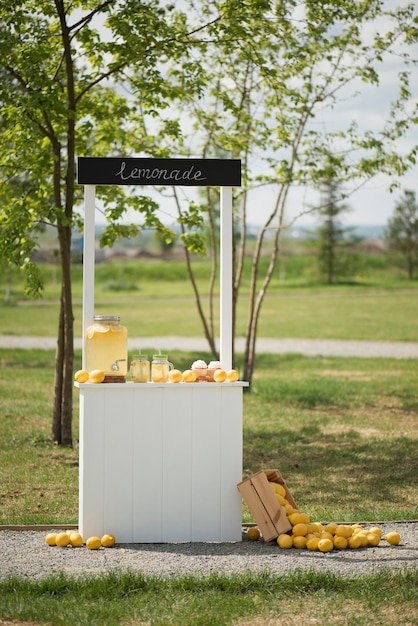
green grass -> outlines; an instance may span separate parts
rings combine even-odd
[[[284,476],[299,506],[318,521],[408,520],[417,518],[418,480],[416,449],[418,432],[416,383],[418,376],[418,361],[408,360],[309,357],[294,355],[258,355],[251,391],[244,394],[244,477],[264,468],[278,468]],[[0,420],[0,473],[1,495],[0,524],[31,524],[76,523],[78,516],[78,450],[56,447],[51,441],[54,353],[49,351],[0,350],[0,394],[3,402]],[[191,353],[173,352],[169,357],[179,369],[185,370],[196,356]],[[78,393],[74,391],[74,438],[78,437]],[[253,520],[244,506],[243,519],[248,522]]]
[[[402,610],[402,625],[413,626],[418,618],[416,599],[417,571],[393,573],[387,571],[369,576],[343,578],[327,573],[297,572],[279,577],[266,573],[224,576],[215,574],[208,577],[181,576],[167,579],[128,573],[113,573],[97,578],[69,578],[63,575],[39,581],[13,579],[0,583],[0,615],[33,623],[67,626],[113,626],[117,624],[171,626],[256,626],[294,623],[303,624],[317,623],[326,626],[341,624],[364,626],[371,624],[392,625],[399,623],[399,610]]]

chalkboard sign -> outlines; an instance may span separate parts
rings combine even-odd
[[[168,159],[85,157],[78,157],[78,183],[85,185],[144,185],[167,186],[241,186],[241,161],[237,159]]]

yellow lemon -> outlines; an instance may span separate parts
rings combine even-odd
[[[335,535],[333,539],[334,547],[341,550],[346,549],[348,545],[348,539],[344,537],[339,535]]]
[[[290,535],[286,534],[280,534],[277,539],[277,543],[280,548],[284,549],[288,549],[292,548],[293,544],[293,539]]]
[[[257,541],[260,537],[260,532],[258,528],[249,528],[246,535],[248,540],[253,541]]]
[[[216,369],[213,375],[213,377],[214,381],[220,383],[225,382],[225,381],[227,378],[227,373],[225,370],[221,369]]]
[[[281,494],[275,493],[276,498],[279,503],[281,506],[285,507],[287,503],[287,500],[280,495]]]
[[[194,371],[189,369],[190,370],[185,370],[182,375],[183,381],[187,383],[194,382],[196,381],[196,375]]]
[[[45,538],[45,542],[50,546],[55,546],[57,545],[56,542],[57,533],[56,533],[50,532],[52,533],[48,533]]]
[[[89,378],[89,373],[85,370],[79,370],[75,373],[74,378],[74,379],[76,382],[83,383],[87,382]]]
[[[306,524],[304,523],[298,523],[293,526],[292,531],[293,535],[296,536],[306,536],[308,532],[308,528]]]
[[[331,533],[325,530],[321,533],[321,539],[324,538],[329,538],[329,539],[333,540],[334,535]]]
[[[77,532],[71,532],[69,535],[70,540],[70,544],[74,547],[81,547],[83,544],[83,540],[81,534]]]
[[[368,542],[367,533],[365,533],[362,531],[356,534],[360,539],[361,545],[361,547],[365,547],[368,546]]]
[[[322,523],[318,522],[312,522],[313,525],[316,526],[316,531],[322,533],[323,529],[324,531]]]
[[[358,532],[358,531],[363,529],[362,525],[358,524],[354,524],[352,525],[353,531],[354,533]]]
[[[70,543],[70,539],[67,533],[65,532],[61,532],[56,535],[56,545],[60,547],[66,547]]]
[[[304,524],[308,525],[310,523],[310,519],[308,515],[301,513],[293,513],[288,516],[289,521],[292,525],[293,526],[297,524]]]
[[[227,371],[227,380],[230,382],[236,382],[239,378],[239,372],[234,369]]]
[[[289,503],[285,505],[284,508],[287,515],[288,516],[294,513],[294,509],[290,503]]]
[[[293,547],[297,549],[305,549],[307,546],[307,538],[304,536],[298,535],[300,536],[294,536],[293,539]]]
[[[115,540],[116,542],[115,536],[111,534],[105,534],[101,539],[101,545],[105,547],[113,547],[115,544]]]
[[[328,552],[333,550],[334,546],[332,539],[328,538],[321,538],[318,543],[318,549],[322,552]]]
[[[314,551],[318,550],[319,538],[317,537],[312,537],[307,540],[307,544],[306,546],[308,550]]]
[[[368,545],[371,546],[378,546],[380,542],[380,538],[378,534],[376,533],[369,532],[367,535]]]
[[[280,495],[284,498],[286,497],[286,491],[283,485],[280,484],[272,481],[273,482],[269,482],[270,485],[275,492]]]
[[[383,531],[378,527],[372,527],[369,532],[371,532],[379,535],[380,539],[382,537]]]
[[[348,525],[341,524],[337,526],[337,527],[334,534],[340,536],[347,538],[351,536],[353,533],[353,529],[352,527]]]
[[[101,546],[101,539],[95,536],[91,536],[93,537],[88,538],[86,542],[86,547],[90,550],[96,550],[100,548]]]
[[[170,383],[177,383],[181,382],[183,377],[181,372],[177,369],[174,369],[169,372],[169,376],[168,378]]]
[[[102,383],[104,381],[105,377],[105,373],[101,370],[94,370],[90,372],[89,377],[89,382],[96,384]]]
[[[354,549],[361,547],[362,543],[361,537],[360,537],[358,533],[354,533],[351,537],[348,538],[348,544],[349,548]]]
[[[330,523],[329,523],[325,526],[324,530],[334,535],[338,524],[334,522]]]
[[[391,532],[385,535],[385,539],[389,544],[393,545],[397,545],[401,542],[401,538],[398,532],[394,531]]]

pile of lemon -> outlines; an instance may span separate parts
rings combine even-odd
[[[67,547],[67,546],[74,547],[82,547],[84,544],[81,534],[74,530],[69,530],[56,533],[55,532],[51,532],[46,535],[45,540],[46,544],[50,546]],[[116,540],[114,535],[107,533],[100,538],[95,536],[89,537],[85,543],[88,550],[96,550],[102,547],[114,547]]]
[[[382,538],[392,545],[397,545],[402,541],[398,532],[390,532],[383,537],[383,531],[377,527],[365,528],[359,524],[348,525],[334,522],[324,525],[319,522],[311,522],[309,516],[294,508],[286,498],[286,491],[284,486],[269,480],[269,484],[274,492],[279,503],[284,509],[292,528],[291,533],[282,533],[277,538],[277,543],[280,548],[285,549],[295,548],[300,549],[307,549],[312,551],[329,552],[335,549],[342,550],[349,548],[354,549],[362,547],[378,546]]]

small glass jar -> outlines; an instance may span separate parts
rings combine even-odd
[[[132,382],[139,383],[145,383],[149,382],[150,378],[150,363],[146,354],[140,354],[133,357],[131,361],[130,368],[130,373]]]
[[[128,357],[128,345],[127,328],[120,323],[120,316],[95,315],[93,323],[86,329],[85,340],[85,358],[87,371],[102,370],[111,380],[124,381],[127,373]]]
[[[169,373],[173,368],[173,364],[168,361],[167,355],[161,354],[153,355],[151,367],[151,379],[153,383],[167,383],[169,379]]]

